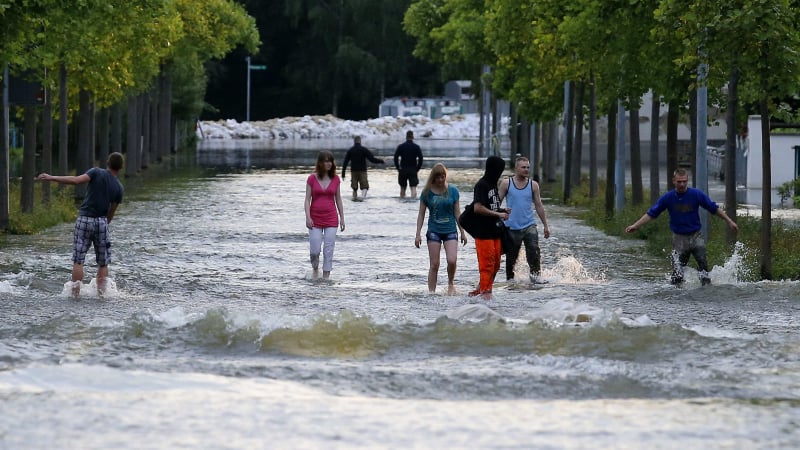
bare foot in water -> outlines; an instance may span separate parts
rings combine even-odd
[[[72,297],[76,299],[80,297],[81,282],[79,281],[73,281],[72,284],[72,290],[71,288]]]

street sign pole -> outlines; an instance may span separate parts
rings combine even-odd
[[[247,55],[246,59],[247,65],[247,77],[246,112],[246,121],[249,122],[250,120],[250,93],[251,77],[250,73],[251,65],[251,57]]]
[[[251,70],[266,70],[268,66],[264,65],[251,65],[251,57],[247,55],[246,59],[247,67],[247,76],[246,113],[246,121],[249,122],[250,120],[250,108],[251,86]]]

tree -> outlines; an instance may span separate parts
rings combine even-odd
[[[720,89],[725,82],[732,81],[729,91],[744,104],[756,104],[762,117],[763,134],[762,139],[763,183],[761,240],[760,247],[760,270],[762,279],[772,279],[771,222],[771,173],[769,119],[778,110],[775,100],[797,92],[800,82],[797,75],[800,68],[800,55],[795,51],[800,45],[800,31],[797,19],[798,2],[791,0],[746,0],[695,2],[684,0],[663,0],[657,15],[662,23],[679,24],[676,35],[683,40],[685,50],[679,61],[684,67],[696,67],[700,62],[707,63],[710,69],[708,83],[711,91]],[[728,107],[728,124],[735,123],[735,105]],[[729,213],[735,218],[735,205],[725,203]],[[734,162],[728,162],[730,170],[735,170]],[[734,178],[734,173],[727,173],[725,177]],[[736,154],[729,150],[730,160]]]

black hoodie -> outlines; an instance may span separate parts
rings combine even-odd
[[[483,204],[486,207],[494,211],[498,211],[502,210],[498,186],[499,181],[505,168],[505,161],[501,158],[497,156],[491,156],[486,160],[486,164],[484,176],[477,182],[474,188],[474,202]],[[472,236],[477,239],[495,239],[500,238],[500,229],[498,225],[499,218],[495,217],[476,214],[476,221],[478,223]]]

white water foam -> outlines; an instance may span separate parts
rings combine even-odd
[[[98,293],[96,278],[92,278],[88,284],[84,284],[79,281],[74,282],[68,281],[64,283],[60,296],[66,298],[71,298],[73,285],[76,283],[80,283],[80,297],[98,298],[102,298],[106,299],[119,297],[121,292],[117,288],[116,284],[112,278],[107,278],[107,287],[105,292],[101,297]]]

